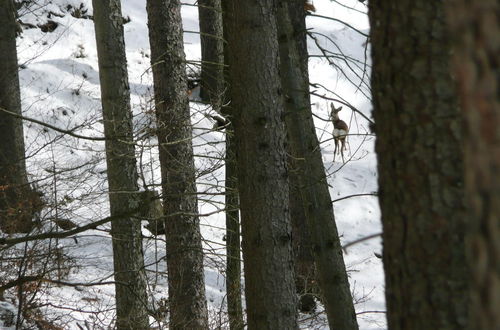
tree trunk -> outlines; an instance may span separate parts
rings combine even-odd
[[[468,203],[468,259],[471,266],[472,277],[471,286],[471,307],[470,329],[497,329],[500,323],[500,243],[500,140],[499,129],[500,125],[499,78],[500,27],[499,23],[500,11],[500,2],[492,0],[479,0],[471,1],[459,0],[449,2],[448,16],[454,48],[454,73],[459,86],[459,92],[463,114],[465,118],[465,174],[466,199]]]
[[[314,246],[314,242],[311,237],[304,206],[302,195],[299,170],[300,168],[295,159],[289,156],[288,165],[290,169],[290,184],[289,188],[290,192],[289,202],[290,208],[290,215],[292,227],[292,244],[294,264],[296,291],[299,296],[299,310],[304,313],[308,313],[313,312],[316,308],[315,296],[319,297],[320,295],[316,270],[314,263],[314,255],[313,250]],[[295,155],[289,145],[288,147],[288,155]],[[291,141],[289,135],[287,140]]]
[[[386,279],[386,295],[389,329],[465,329],[468,320],[467,269],[464,262],[464,232],[465,228],[463,145],[460,113],[450,71],[450,49],[449,36],[445,28],[444,3],[440,1],[389,0],[369,2],[371,29],[373,67],[372,80],[374,115],[376,123],[380,205],[382,214],[384,250],[383,257]]]
[[[226,42],[223,46],[224,56],[223,85],[223,103],[221,107],[221,112],[229,122],[225,130],[226,136],[225,173],[225,194],[226,216],[226,258],[227,262],[226,271],[226,283],[228,306],[228,314],[230,330],[244,330],[244,325],[242,301],[241,272],[241,252],[240,229],[239,204],[238,179],[237,174],[237,144],[234,134],[233,115],[231,111],[230,103],[231,85],[229,67],[230,69],[229,56],[230,48]],[[223,36],[226,41],[230,29],[229,18],[231,15],[232,2],[226,0],[222,0]]]
[[[212,104],[216,111],[220,111],[223,89],[222,91],[223,81],[223,65],[224,61],[223,56],[223,30],[221,0],[199,0],[198,5],[200,34],[201,48],[201,84],[200,95],[203,101]]]
[[[111,216],[125,214],[122,218],[111,221],[111,228],[114,262],[117,317],[117,329],[149,329],[147,306],[146,281],[142,248],[141,225],[140,219],[133,215],[139,207],[136,161],[133,140],[132,114],[130,106],[130,97],[120,1],[116,0],[93,0],[95,31],[96,35],[102,103],[104,122],[104,131],[106,138],[106,154]]]
[[[301,39],[294,37],[301,31],[294,31],[290,17],[290,10],[303,10],[303,2],[301,9],[297,4],[292,8],[288,8],[287,2],[281,0],[278,12],[278,21],[280,46],[281,74],[285,97],[287,130],[292,151],[292,158],[296,160],[297,177],[309,230],[313,244],[320,285],[329,322],[331,328],[340,329],[354,329],[358,328],[340,243],[334,217],[332,205],[318,141],[316,134],[310,105],[309,92],[309,81],[307,72],[300,55],[306,53],[301,47]]]
[[[0,36],[0,52],[2,56],[0,63],[0,141],[0,197],[0,229],[6,233],[29,232],[32,228],[33,202],[35,202],[28,183],[25,162],[25,154],[23,128],[22,120],[2,111],[3,109],[21,116],[21,106],[16,43],[16,11],[12,0],[2,0],[0,4],[0,25],[2,29]]]
[[[241,287],[240,225],[239,216],[239,198],[237,188],[237,183],[236,142],[233,138],[233,130],[231,124],[226,130],[226,155],[225,159],[226,181],[225,189],[226,221],[226,234],[227,254],[226,283],[227,293],[229,322],[231,330],[239,330],[244,328],[243,314],[241,294],[242,294]]]
[[[245,290],[247,307],[248,329],[297,329],[296,316],[296,304],[291,247],[291,230],[288,204],[289,200],[285,145],[286,134],[283,119],[283,105],[279,77],[279,64],[276,25],[275,6],[271,0],[235,1],[230,3],[229,29],[228,34],[231,92],[231,110],[234,116],[234,126],[238,147],[238,174],[243,240],[242,244],[245,270]]]
[[[170,311],[170,329],[208,329],[208,314],[205,293],[202,243],[200,234],[193,153],[191,141],[192,137],[185,65],[180,4],[179,0],[147,0],[147,7],[154,85],[160,160],[164,203],[165,223]]]
[[[317,274],[314,262],[314,256],[313,252],[314,242],[312,239],[306,216],[301,190],[300,177],[304,173],[299,173],[300,167],[297,160],[289,156],[290,178],[290,208],[292,228],[292,243],[294,255],[296,284],[297,293],[299,294],[299,308],[301,312],[311,312],[315,310],[316,306],[315,296],[320,296]],[[288,2],[288,18],[283,18],[278,19],[278,29],[281,30],[279,40],[282,46],[281,50],[286,52],[280,56],[287,56],[288,47],[295,47],[294,51],[299,51],[299,56],[301,75],[295,79],[299,79],[307,78],[306,82],[301,82],[308,85],[308,57],[306,41],[306,34],[304,0],[295,0]],[[287,24],[291,24],[289,33],[293,33],[289,45],[284,29],[289,27],[280,26],[284,23],[286,19]],[[283,78],[291,76],[282,74],[282,82],[285,87],[286,83]],[[294,152],[288,144],[289,149],[288,154],[293,156]],[[290,140],[290,130],[287,130],[288,140]],[[279,15],[285,14],[280,10]],[[280,64],[284,64],[282,60]]]

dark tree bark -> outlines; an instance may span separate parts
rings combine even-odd
[[[0,34],[0,52],[2,56],[0,63],[0,184],[0,226],[1,230],[8,233],[23,232],[29,232],[32,227],[33,204],[37,202],[31,192],[28,182],[25,163],[25,154],[23,128],[22,120],[1,110],[6,110],[21,116],[21,106],[16,43],[16,11],[12,0],[3,0],[0,4],[0,25],[2,30]]]
[[[308,225],[301,191],[300,176],[304,174],[300,172],[299,160],[289,157],[290,177],[290,209],[292,228],[292,243],[294,255],[295,273],[297,293],[299,294],[299,308],[301,312],[312,312],[316,307],[315,297],[320,295],[316,270],[314,263],[314,258],[313,249],[314,245]],[[297,62],[293,64],[295,65],[300,62],[300,71],[302,75],[295,79],[301,79],[306,78],[307,82],[301,82],[308,85],[308,58],[306,39],[306,33],[304,1],[300,0],[288,1],[288,18],[282,18],[278,20],[278,26],[280,31],[279,41],[282,46],[281,51],[286,53],[280,56],[288,56],[288,47],[295,47],[294,51],[299,51]],[[293,33],[289,44],[285,30],[288,27],[281,27],[286,21],[286,24],[291,24],[289,33]],[[282,75],[283,86],[285,83],[283,78],[291,76],[289,75]],[[289,150],[288,155],[294,155],[294,150]],[[287,130],[288,140],[290,140],[290,130]],[[284,14],[280,10],[279,15]],[[287,146],[291,149],[291,145]]]
[[[227,40],[230,46],[229,55],[231,91],[231,110],[234,116],[234,128],[238,146],[238,180],[240,200],[243,242],[242,242],[245,271],[245,290],[247,307],[248,329],[297,329],[296,316],[296,304],[291,247],[291,231],[288,202],[288,171],[286,166],[284,112],[280,85],[275,2],[270,0],[257,1],[230,1]]]
[[[298,172],[299,166],[295,160],[289,157],[288,164],[290,171],[290,184],[289,188],[290,194],[289,200],[292,229],[292,244],[296,287],[296,291],[299,296],[299,310],[304,313],[308,313],[313,312],[316,308],[316,303],[315,296],[320,297],[317,274],[314,262],[314,257],[313,248],[314,243],[311,237],[307,222],[302,195],[299,174]],[[289,146],[289,154],[294,155]]]
[[[226,181],[225,187],[226,223],[226,235],[227,255],[226,260],[227,264],[226,271],[226,281],[229,323],[231,330],[235,330],[244,329],[243,312],[241,294],[242,294],[241,281],[240,232],[239,209],[239,197],[237,189],[238,182],[237,177],[236,146],[236,142],[233,138],[233,130],[231,124],[226,130],[226,155],[225,159]]]
[[[142,249],[141,222],[134,214],[139,207],[136,161],[133,140],[132,114],[130,106],[130,97],[120,1],[116,0],[93,0],[95,31],[96,35],[102,103],[104,122],[104,131],[106,138],[106,152],[110,207],[111,215],[125,214],[122,218],[111,221],[114,263],[117,317],[116,325],[118,329],[149,329],[147,306],[146,282]]]
[[[233,117],[230,105],[231,85],[229,70],[230,66],[229,59],[230,46],[225,42],[223,49],[224,53],[223,85],[223,106],[221,106],[221,112],[229,123],[225,130],[226,134],[225,175],[225,194],[226,216],[226,284],[228,307],[228,313],[229,325],[231,330],[244,330],[244,325],[242,301],[241,272],[241,249],[240,232],[239,199],[237,171],[237,144],[234,133]],[[232,15],[231,11],[232,5],[231,1],[226,0],[222,0],[223,24],[223,36],[226,41],[230,28],[228,17]]]
[[[464,261],[464,232],[465,228],[463,145],[460,113],[450,71],[450,44],[445,25],[444,3],[437,1],[390,0],[369,2],[373,66],[372,80],[374,115],[376,126],[380,197],[383,227],[384,252],[383,257],[386,279],[386,294],[389,329],[464,329],[467,325],[468,296],[467,291],[468,271]]]
[[[183,46],[182,24],[180,10],[180,2],[176,0],[147,0],[149,34],[151,50],[151,62],[153,71],[159,152],[161,168],[166,240],[170,311],[170,329],[208,329],[208,314],[205,293],[202,242],[200,234],[193,153],[191,141],[192,133],[185,66],[185,56]]]
[[[199,0],[198,5],[200,34],[201,48],[201,84],[200,95],[203,101],[212,104],[216,111],[220,111],[223,89],[222,91],[223,81],[223,65],[224,61],[223,54],[223,29],[221,0]]]
[[[286,119],[288,134],[292,152],[291,158],[295,159],[297,184],[302,198],[304,213],[310,237],[300,237],[301,242],[312,241],[323,299],[329,322],[331,328],[346,329],[357,329],[356,316],[351,295],[340,243],[334,217],[333,210],[318,140],[316,134],[310,105],[308,72],[303,62],[303,56],[308,52],[303,48],[305,35],[299,36],[306,31],[295,30],[291,18],[299,16],[297,10],[303,11],[303,3],[299,4],[295,3],[289,9],[289,3],[280,0],[278,14],[279,38],[280,42],[281,78],[285,95]],[[304,23],[295,27],[306,27]]]
[[[468,204],[468,258],[472,271],[471,292],[472,301],[470,329],[497,329],[500,324],[500,182],[500,102],[499,97],[500,93],[500,59],[498,55],[500,51],[500,2],[495,0],[458,0],[449,2],[448,13],[454,49],[454,73],[459,86],[461,106],[466,123],[465,128],[465,174],[466,197]]]

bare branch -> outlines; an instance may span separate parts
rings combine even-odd
[[[10,115],[20,119],[32,122],[59,132],[65,134],[78,138],[83,139],[95,141],[104,141],[107,139],[103,137],[95,137],[79,135],[79,134],[73,132],[74,129],[70,130],[65,130],[36,119],[28,117],[23,116],[10,111],[6,109],[0,107],[0,110]]]
[[[342,248],[344,251],[344,253],[347,253],[347,248],[348,248],[361,242],[372,239],[378,237],[382,236],[382,233],[378,233],[370,235],[369,235],[356,240],[350,242],[342,246]]]
[[[333,203],[347,199],[355,197],[366,196],[378,196],[378,193],[374,192],[372,193],[367,193],[355,194],[346,196],[333,200],[332,203]]]
[[[307,16],[316,17],[317,17],[334,21],[338,22],[345,25],[353,30],[366,37],[369,38],[369,35],[357,29],[351,25],[339,19],[338,19],[332,17],[315,14],[310,14]]]

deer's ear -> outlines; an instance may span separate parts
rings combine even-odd
[[[337,112],[341,110],[342,110],[342,106],[341,106],[335,110],[337,111]]]
[[[331,106],[331,110],[335,110],[335,108],[333,102],[331,102],[330,105]]]

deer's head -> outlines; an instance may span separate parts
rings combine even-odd
[[[332,101],[330,105],[331,107],[330,117],[332,121],[336,121],[340,119],[338,113],[339,112],[342,110],[342,106],[341,106],[337,108],[336,109]]]

